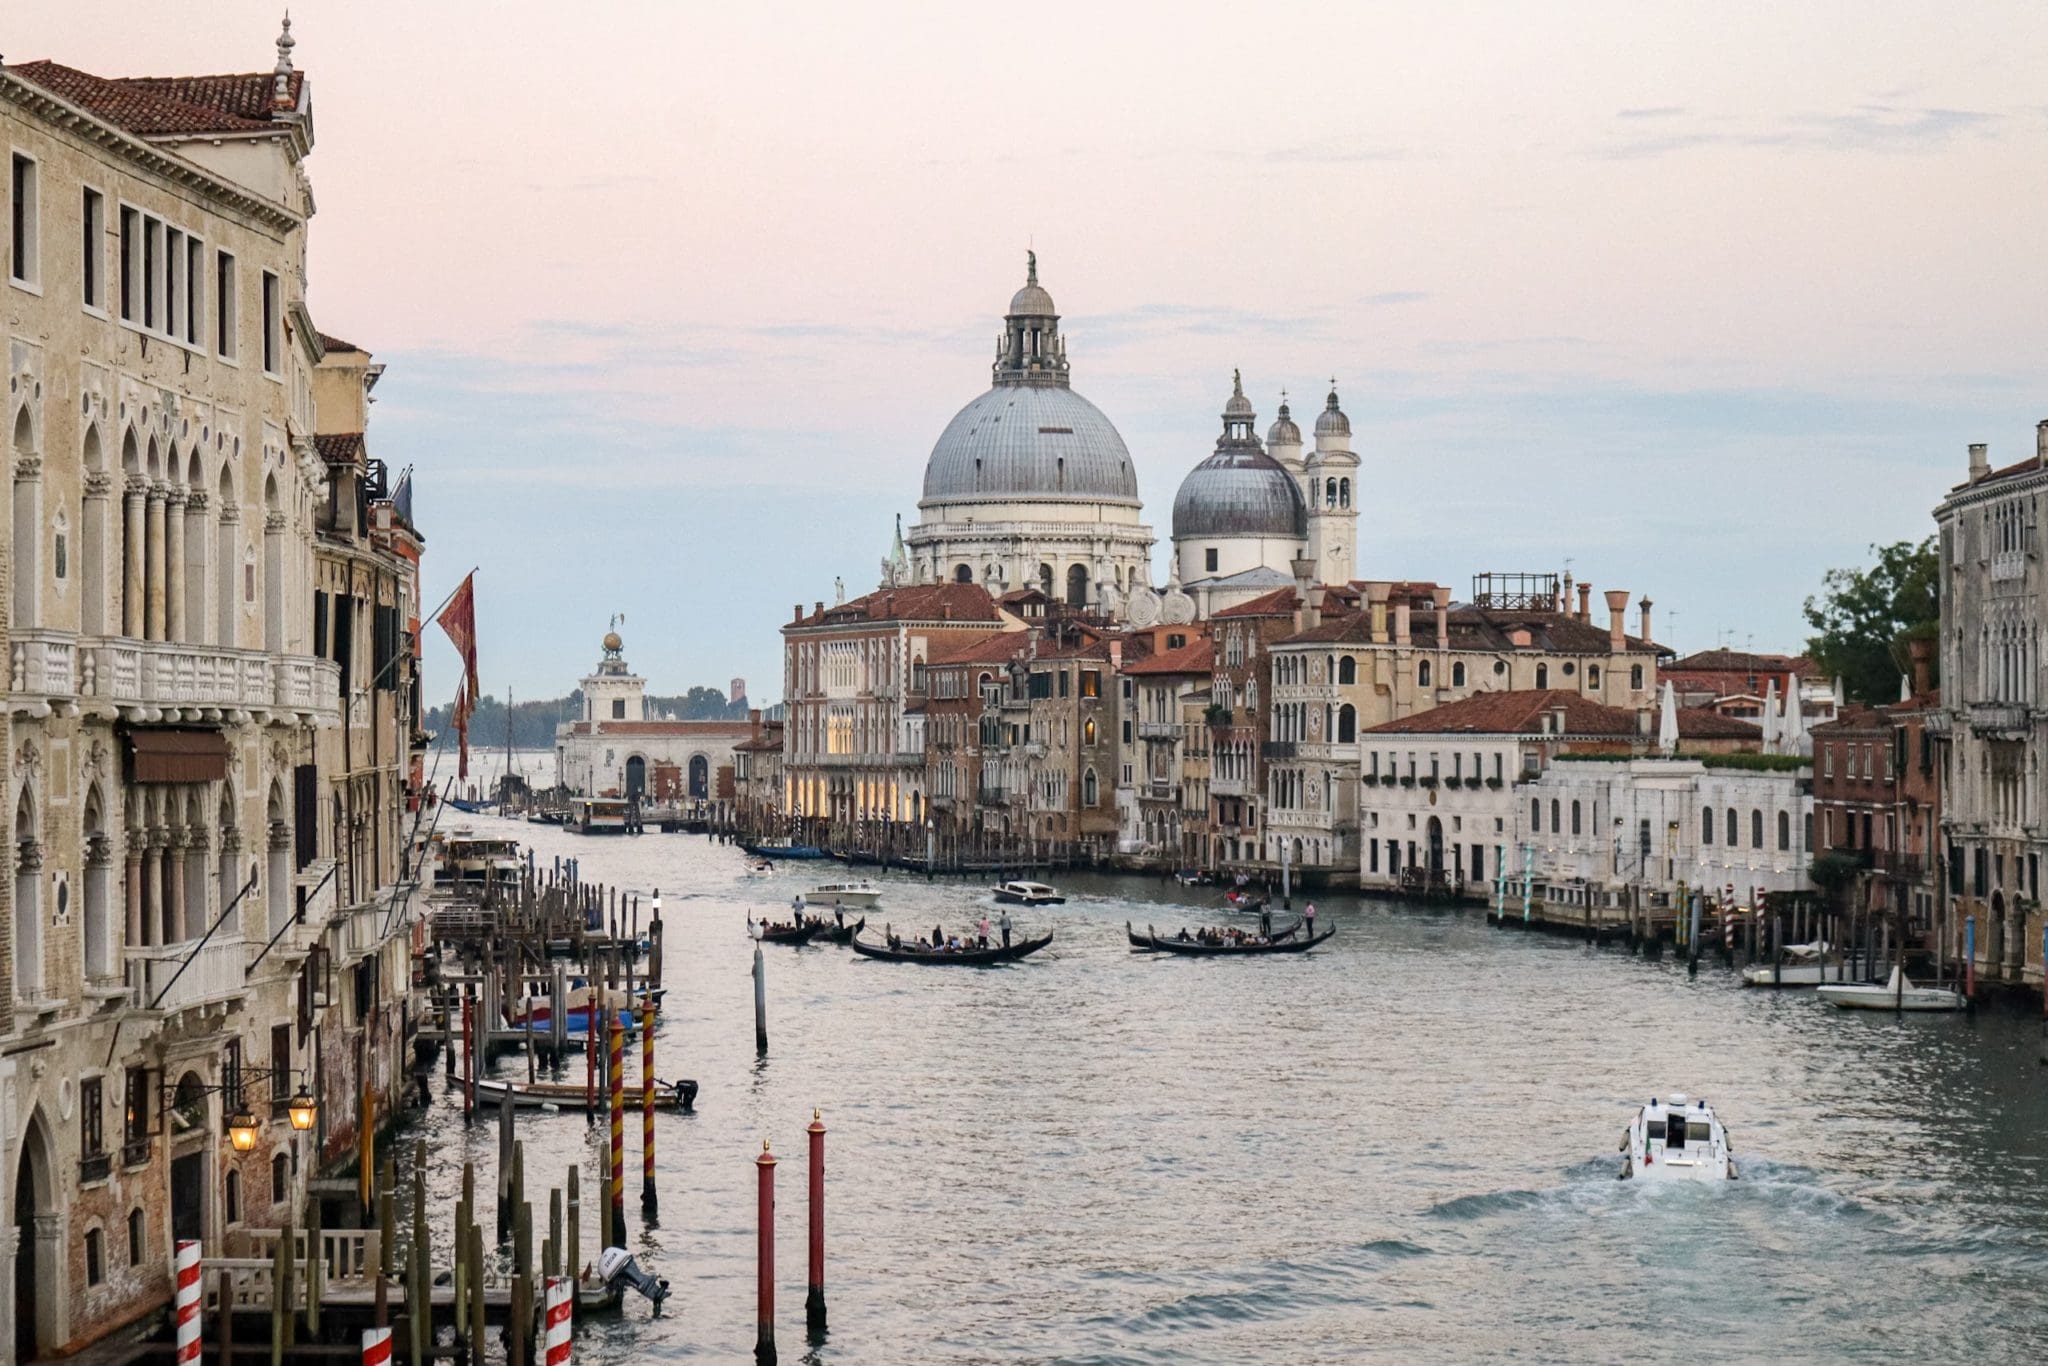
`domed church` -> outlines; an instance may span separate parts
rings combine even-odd
[[[1054,301],[1039,282],[1034,253],[1027,255],[1027,281],[1011,299],[993,368],[992,387],[962,408],[940,435],[926,464],[918,522],[905,537],[909,576],[918,581],[979,582],[995,593],[1030,586],[1066,603],[1113,609],[1134,588],[1150,585],[1153,533],[1143,522],[1135,470],[1124,441],[1106,415],[1071,387],[1069,362]]]

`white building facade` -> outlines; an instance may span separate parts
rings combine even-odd
[[[682,720],[646,716],[645,680],[632,672],[623,657],[623,641],[615,631],[603,638],[603,655],[595,671],[581,680],[583,715],[558,726],[556,739],[557,783],[580,795],[625,797],[630,800],[730,802],[734,796],[735,747],[754,733],[749,720]]]

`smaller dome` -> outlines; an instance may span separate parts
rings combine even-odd
[[[1255,417],[1255,412],[1249,400],[1243,392],[1240,371],[1233,370],[1233,394],[1227,402],[1223,414],[1225,419],[1239,418],[1248,420]]]
[[[622,650],[623,644],[621,637],[615,632],[609,632],[603,637],[602,646],[605,651],[616,654]]]
[[[1056,309],[1050,294],[1039,285],[1034,251],[1027,253],[1027,283],[1012,296],[1007,316],[1056,317]]]
[[[1276,419],[1269,429],[1267,440],[1268,447],[1283,445],[1300,445],[1302,440],[1300,429],[1291,418],[1289,406],[1283,397]]]
[[[1332,388],[1327,399],[1325,409],[1317,418],[1315,425],[1315,433],[1318,437],[1327,436],[1351,436],[1349,420],[1339,407],[1338,393]]]

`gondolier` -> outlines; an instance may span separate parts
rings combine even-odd
[[[1304,911],[1305,931],[1308,938],[1313,939],[1316,913],[1315,904],[1311,901],[1306,906]]]

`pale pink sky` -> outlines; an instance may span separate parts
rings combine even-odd
[[[1971,439],[2015,459],[2047,410],[2048,253],[2036,205],[2048,152],[2048,11],[2036,4],[1907,5],[740,5],[323,0],[295,8],[296,58],[314,82],[313,310],[321,323],[391,363],[371,442],[393,464],[416,463],[435,573],[484,564],[484,628],[532,642],[498,663],[522,693],[567,690],[610,611],[629,607],[634,663],[666,691],[747,672],[758,698],[778,692],[776,627],[792,602],[870,586],[893,510],[913,514],[923,457],[953,411],[982,388],[1000,312],[1031,242],[1070,332],[1076,384],[1124,430],[1163,552],[1173,488],[1210,446],[1234,366],[1266,418],[1282,385],[1310,408],[1336,374],[1366,465],[1360,573],[1464,584],[1476,569],[1561,568],[1656,597],[1680,647],[1709,645],[1722,627],[1772,648],[1799,643],[1798,600],[1870,541],[1920,535]],[[279,7],[225,0],[195,6],[74,0],[12,8],[0,50],[113,75],[269,67]],[[546,544],[551,564],[506,549]]]

